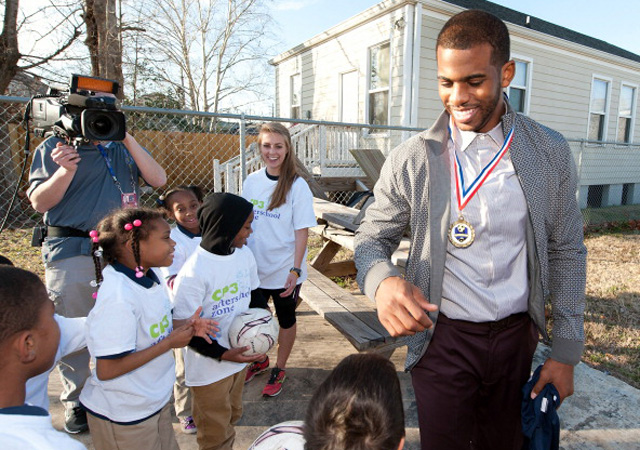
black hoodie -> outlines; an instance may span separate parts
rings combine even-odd
[[[242,197],[228,193],[214,193],[207,197],[198,211],[197,215],[202,237],[200,245],[206,251],[219,255],[231,255],[234,251],[233,241],[253,211],[253,205]],[[203,355],[219,359],[228,349],[222,346],[215,340],[209,345],[203,338],[195,336],[188,345],[197,352]],[[267,307],[263,297],[257,289],[251,292],[251,300],[250,307]]]

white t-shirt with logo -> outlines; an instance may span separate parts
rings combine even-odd
[[[217,320],[220,331],[215,338],[222,347],[230,348],[228,336],[229,326],[235,317],[250,308],[251,291],[259,287],[259,281],[255,259],[250,249],[246,247],[238,248],[230,255],[217,255],[198,247],[193,255],[186,262],[176,278],[174,285],[174,318],[179,320],[191,317],[198,307],[203,306],[202,317]],[[185,385],[190,386],[201,386],[208,385],[241,371],[247,364],[228,361],[222,361],[201,355],[187,347],[185,353]]]
[[[270,211],[267,210],[272,195],[278,182],[267,178],[266,169],[262,169],[249,175],[243,185],[243,197],[254,204],[254,220],[252,224],[253,232],[248,241],[248,245],[253,252],[258,262],[258,271],[260,279],[260,287],[267,289],[283,289],[290,269],[294,266],[295,238],[295,231],[317,225],[316,219],[313,207],[313,195],[305,180],[299,176],[294,182],[283,205]],[[307,279],[306,250],[301,267],[302,273],[297,281],[298,285]]]
[[[173,329],[170,303],[167,292],[162,284],[155,284],[150,288],[146,288],[109,265],[103,271],[103,281],[98,293],[95,305],[87,318],[87,338],[88,348],[92,358],[119,355],[132,351],[141,351],[154,345],[167,337]],[[80,396],[81,403],[94,412],[116,422],[131,422],[143,419],[157,412],[165,406],[170,398],[175,380],[175,366],[172,351],[168,351],[132,371],[110,380],[98,380],[94,366],[91,376],[87,381]]]
[[[48,383],[50,373],[56,366],[60,359],[87,346],[86,340],[85,327],[86,317],[72,318],[67,318],[54,313],[54,318],[58,324],[60,329],[60,342],[56,354],[54,363],[49,370],[27,380],[26,387],[26,394],[25,403],[31,405],[40,407],[46,410],[49,410]]]
[[[176,276],[190,255],[192,255],[198,247],[202,238],[201,236],[195,236],[191,237],[186,234],[176,226],[171,231],[170,236],[176,243],[174,251],[174,257],[171,266],[159,268],[165,283],[171,276]],[[173,301],[173,291],[169,288],[169,294],[172,301]]]
[[[26,450],[86,450],[86,448],[82,443],[66,434],[55,429],[52,425],[51,416],[41,411],[43,414],[34,414],[25,411],[25,414],[0,414],[0,448],[13,450],[17,449]],[[32,407],[26,407],[22,409],[35,409]]]

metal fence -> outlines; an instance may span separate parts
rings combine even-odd
[[[127,127],[139,143],[150,151],[156,160],[165,168],[168,178],[167,186],[160,189],[143,188],[142,204],[153,205],[156,199],[165,189],[181,184],[197,184],[207,192],[222,191],[240,193],[243,177],[262,166],[256,143],[259,124],[266,121],[289,122],[293,147],[297,156],[313,178],[321,182],[325,181],[331,200],[347,203],[355,196],[355,178],[367,179],[349,151],[355,148],[371,148],[381,150],[385,155],[394,147],[422,129],[390,127],[255,116],[204,113],[200,112],[138,107],[122,107],[127,115]],[[578,140],[569,140],[581,178],[579,196],[582,208],[593,208],[610,205],[640,203],[640,149],[638,145],[623,145],[616,143],[594,143]],[[7,217],[6,228],[31,227],[42,219],[32,208],[25,194],[31,153],[24,152],[26,132],[22,121],[27,98],[15,97],[0,97],[0,220]],[[30,152],[43,140],[31,136]],[[20,174],[26,158],[26,174]],[[10,206],[17,185],[17,196]]]

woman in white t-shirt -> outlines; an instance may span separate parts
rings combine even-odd
[[[285,367],[295,341],[296,331],[295,310],[301,283],[307,278],[306,260],[308,233],[308,228],[317,224],[313,208],[313,197],[308,185],[297,171],[294,154],[291,150],[291,139],[288,129],[278,123],[262,124],[258,139],[258,144],[265,168],[249,175],[243,185],[243,196],[254,205],[253,233],[248,243],[256,258],[260,280],[260,289],[266,300],[272,297],[280,327],[276,364],[263,391],[263,396],[275,396],[280,393],[285,377]],[[246,383],[256,375],[268,370],[269,362],[268,357],[263,361],[252,364],[247,371]]]

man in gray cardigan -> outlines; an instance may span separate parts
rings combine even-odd
[[[515,64],[510,58],[509,32],[501,20],[483,11],[469,10],[452,17],[441,30],[436,46],[439,92],[445,111],[431,128],[403,143],[389,154],[374,190],[375,198],[356,234],[356,263],[362,292],[376,301],[380,321],[393,336],[409,335],[406,368],[412,372],[423,449],[516,449],[522,446],[520,419],[521,389],[528,379],[539,332],[548,339],[545,323],[545,302],[552,304],[553,336],[552,352],[533,391],[535,396],[547,383],[554,383],[562,400],[573,393],[573,369],[580,359],[584,342],[583,323],[586,253],[583,242],[582,219],[576,200],[576,168],[568,145],[560,134],[512,110],[502,92],[514,78]],[[390,259],[408,224],[411,231],[411,248],[404,278]]]

